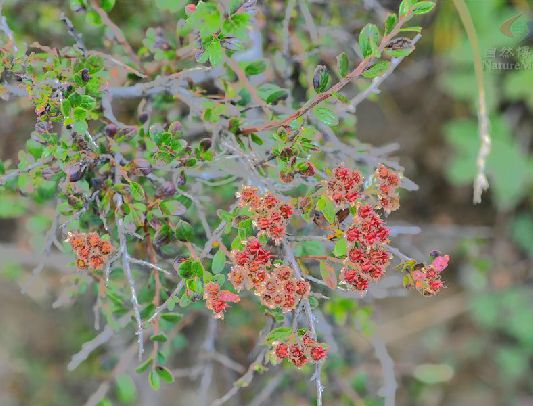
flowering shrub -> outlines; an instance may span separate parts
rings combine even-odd
[[[137,372],[146,373],[153,389],[175,378],[169,365],[176,361],[163,345],[191,320],[205,313],[209,319],[204,348],[209,354],[198,361],[203,372],[201,391],[207,397],[213,362],[218,360],[234,366],[214,350],[218,325],[213,323],[234,311],[248,311],[247,300],[257,295],[267,324],[258,342],[263,348],[240,380],[212,404],[223,405],[270,360],[274,363],[287,359],[297,368],[313,363],[317,404],[322,405],[322,375],[327,376],[328,344],[318,341],[332,335],[322,326],[329,321],[320,310],[344,295],[356,302],[365,292],[372,301],[372,284],[380,282],[393,259],[404,274],[404,285],[431,296],[443,287],[441,275],[450,258],[437,254],[430,265],[422,265],[391,246],[391,229],[383,219],[400,206],[398,189],[412,184],[388,155],[352,140],[350,113],[412,52],[419,36],[410,39],[399,34],[422,31],[420,27],[407,25],[414,16],[429,12],[435,4],[429,1],[403,0],[397,13],[388,14],[381,29],[375,24],[364,25],[359,34],[357,64],[343,51],[337,57],[336,80],[314,51],[315,45],[307,44],[298,59],[292,56],[290,30],[300,31],[304,19],[312,37],[319,36],[310,13],[301,21],[293,15],[294,3],[243,1],[155,2],[174,19],[171,30],[147,25],[143,41],[134,48],[109,15],[114,1],[74,0],[70,17],[63,15],[62,20],[73,45],[58,49],[36,42],[29,48],[18,43],[6,22],[2,30],[7,40],[2,43],[0,95],[5,98],[26,97],[36,114],[36,125],[14,169],[8,161],[0,166],[2,194],[35,201],[35,205],[53,205],[56,214],[42,251],[48,255],[56,246],[70,256],[78,284],[98,282],[95,316],[104,315],[112,328],[134,324],[139,361]],[[273,44],[261,42],[258,21],[266,15],[279,15],[281,5],[287,6],[282,34]],[[106,27],[111,40],[86,42],[100,44],[101,50],[88,49],[79,30],[84,27],[79,15]],[[351,101],[341,93],[356,78],[368,85],[360,101]],[[84,359],[110,336],[101,332],[92,345],[84,346],[75,359]],[[120,112],[118,101],[141,99],[136,112]],[[65,237],[74,254],[55,240]],[[104,48],[118,44],[116,55]],[[204,299],[201,312],[195,304]],[[90,291],[79,287],[78,295]]]

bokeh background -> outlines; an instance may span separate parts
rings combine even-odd
[[[472,205],[472,185],[479,142],[477,134],[477,98],[471,48],[452,0],[440,0],[436,10],[422,20],[423,36],[415,51],[382,86],[382,92],[358,107],[353,136],[376,146],[393,145],[407,176],[420,186],[419,191],[402,194],[402,209],[390,218],[395,225],[420,226],[420,233],[397,236],[393,244],[416,258],[437,247],[454,258],[445,277],[448,287],[437,297],[427,299],[413,293],[374,301],[370,307],[348,299],[333,300],[323,313],[341,325],[344,356],[331,356],[331,375],[337,378],[326,383],[325,405],[380,405],[383,401],[376,394],[382,378],[380,366],[364,333],[366,328],[379,332],[395,363],[399,405],[441,405],[466,406],[533,405],[533,142],[533,41],[531,3],[526,0],[467,0],[480,42],[494,145],[487,166],[490,188],[480,205]],[[82,405],[103,381],[110,384],[108,399],[101,405],[195,405],[195,371],[187,372],[206,323],[202,318],[177,333],[171,344],[176,354],[177,381],[154,394],[143,377],[135,374],[133,365],[116,379],[109,379],[114,354],[126,351],[132,338],[127,334],[119,335],[72,373],[65,367],[83,343],[96,335],[92,308],[95,295],[89,292],[73,301],[64,286],[73,270],[67,257],[53,251],[44,270],[25,296],[19,289],[40,259],[44,236],[53,215],[51,208],[36,205],[22,196],[0,195],[0,406],[49,406]],[[384,9],[396,9],[399,2],[391,0],[334,1],[329,3],[327,18],[320,13],[326,1],[312,0],[308,2],[324,43],[315,51],[324,61],[332,61],[343,47],[353,47],[353,38],[366,22],[379,19]],[[59,17],[68,2],[51,0],[43,1],[4,1],[3,10],[18,40],[62,47],[70,43]],[[141,46],[147,26],[173,27],[170,1],[118,1],[110,15],[136,47]],[[0,101],[0,160],[15,160],[34,126],[34,115],[27,100]],[[232,357],[247,366],[250,360],[248,354],[262,321],[251,304],[247,310],[230,312],[217,340]],[[308,392],[313,390],[308,373],[288,371],[269,372],[263,384],[276,380],[275,389],[262,404],[281,405],[309,405]],[[258,21],[267,33],[282,21],[285,1],[266,1]],[[85,33],[87,46],[98,46],[104,29],[91,17],[72,16],[75,23]],[[212,392],[223,393],[237,375],[217,368]],[[249,405],[250,391],[245,391],[228,404]],[[506,20],[518,15],[509,36],[499,28]],[[514,63],[521,60],[522,69],[507,69],[494,63]],[[299,37],[293,38],[293,52],[308,45]],[[125,106],[121,114],[135,114],[134,107]]]

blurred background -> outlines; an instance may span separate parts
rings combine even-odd
[[[394,225],[419,226],[421,233],[396,236],[392,242],[405,253],[417,258],[435,248],[452,255],[451,265],[444,277],[448,286],[438,297],[426,298],[414,293],[375,300],[369,305],[344,298],[331,299],[323,313],[340,326],[342,350],[328,361],[331,380],[326,382],[325,405],[381,405],[384,401],[377,395],[382,379],[382,371],[365,331],[378,332],[395,363],[398,405],[443,405],[466,406],[533,405],[533,177],[533,16],[529,0],[466,0],[479,38],[494,145],[487,164],[490,186],[480,205],[472,205],[472,187],[479,141],[477,134],[477,93],[471,48],[452,0],[440,0],[436,10],[422,19],[423,37],[416,50],[383,85],[381,94],[361,104],[351,125],[356,138],[373,146],[399,145],[393,155],[398,157],[406,175],[420,186],[419,191],[402,194],[402,208],[389,219]],[[195,405],[196,375],[189,369],[206,323],[202,317],[178,333],[169,345],[174,346],[177,381],[154,394],[143,377],[134,372],[134,364],[117,376],[109,374],[114,364],[113,352],[126,351],[132,337],[123,332],[71,373],[65,367],[84,342],[95,336],[93,313],[94,296],[90,291],[73,301],[64,289],[72,271],[69,259],[53,251],[44,270],[25,296],[19,289],[40,259],[44,236],[53,216],[52,208],[35,204],[23,196],[2,195],[0,203],[0,406],[58,406],[83,404],[103,383],[109,385],[107,399],[100,405]],[[399,2],[390,0],[331,1],[308,0],[323,43],[316,53],[324,60],[333,60],[343,46],[353,47],[352,40],[365,23],[379,19],[385,8],[396,10]],[[59,17],[68,2],[50,1],[4,1],[3,10],[18,40],[61,47],[70,43]],[[172,31],[176,24],[169,12],[180,1],[118,1],[110,15],[136,47],[141,47],[147,26],[159,25]],[[245,367],[250,363],[248,355],[263,319],[251,304],[229,313],[217,339],[221,348]],[[27,100],[15,99],[0,104],[0,160],[16,160],[34,126],[34,114]],[[270,371],[255,390],[262,391],[266,405],[309,405],[308,393],[313,390],[309,371],[299,372],[283,366],[279,371]],[[264,42],[282,21],[285,1],[266,1],[258,20],[265,31]],[[83,30],[88,47],[97,46],[103,30],[93,16],[73,16],[74,23]],[[224,393],[239,373],[216,368],[213,392]],[[248,389],[227,404],[261,405]],[[308,45],[297,37],[292,39],[304,49]],[[518,16],[507,29],[502,24]]]

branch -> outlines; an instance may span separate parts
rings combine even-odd
[[[261,350],[257,357],[250,365],[246,373],[239,378],[229,390],[221,397],[212,402],[210,406],[220,406],[224,405],[227,401],[237,394],[242,387],[248,386],[251,382],[257,369],[261,367],[263,363],[265,357],[268,351],[268,348],[264,348],[266,349]],[[273,320],[269,318],[268,324],[265,329],[262,335],[260,336],[258,341],[261,342],[265,336],[269,333],[273,325]]]
[[[241,134],[248,134],[260,132],[274,128],[287,126],[294,120],[302,116],[318,104],[327,99],[339,91],[354,79],[360,76],[365,70],[377,58],[370,56],[363,59],[355,69],[349,73],[327,91],[318,94],[299,109],[284,119],[269,122],[259,126],[253,127],[248,127],[241,129]],[[395,35],[397,35],[400,29],[407,19],[411,17],[411,11],[407,15],[399,18],[398,22],[391,32],[383,37],[378,47],[379,53],[383,52],[386,46]]]
[[[81,51],[83,56],[86,57],[87,55],[86,48],[81,35],[79,32],[77,32],[69,18],[63,13],[61,15],[61,20],[63,21],[67,28],[67,30],[70,36],[72,36],[78,49]]]
[[[467,36],[472,48],[476,80],[478,91],[478,116],[479,136],[481,144],[476,162],[477,166],[477,173],[474,182],[473,204],[481,203],[481,196],[483,191],[489,188],[489,184],[485,172],[486,162],[491,150],[491,140],[489,132],[489,123],[482,64],[477,34],[469,11],[464,0],[453,0],[455,6],[467,33]]]
[[[398,66],[404,59],[406,57],[401,57],[399,58],[393,58],[389,67],[386,72],[382,75],[373,79],[371,85],[362,92],[358,94],[350,101],[349,105],[349,109],[351,112],[355,112],[357,106],[372,94],[373,94],[379,91],[379,87],[394,71]],[[417,34],[411,42],[413,46],[420,40],[421,36],[420,34]]]
[[[108,324],[101,333],[100,333],[93,339],[84,343],[82,346],[80,351],[72,356],[70,361],[67,366],[67,370],[71,371],[75,370],[79,365],[89,357],[92,352],[111,339],[115,332],[115,330]],[[120,328],[125,327],[130,320],[131,314],[128,313],[120,318],[117,323]]]
[[[129,55],[131,59],[135,62],[137,66],[141,66],[141,62],[137,55],[124,36],[121,30],[109,17],[105,10],[101,8],[96,0],[91,0],[90,3],[92,7],[98,14],[101,18],[105,25],[112,31],[113,35],[117,41],[126,51]]]

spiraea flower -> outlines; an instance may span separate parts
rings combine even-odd
[[[388,265],[391,257],[384,245],[388,242],[389,230],[373,207],[369,205],[365,205],[358,208],[353,224],[345,231],[346,240],[351,244],[348,253],[345,263],[345,267],[341,268],[340,280],[350,288],[359,291],[366,291],[368,288],[369,281],[377,281],[383,276]]]
[[[228,290],[221,290],[219,284],[214,282],[210,282],[205,285],[204,292],[204,298],[206,301],[206,307],[214,312],[214,317],[218,319],[224,319],[224,311],[230,307],[229,303],[237,303],[240,301],[240,297],[236,294],[231,292]]]
[[[377,168],[374,174],[374,177],[378,184],[378,197],[380,202],[380,206],[387,214],[398,209],[399,207],[399,195],[397,191],[400,183],[400,175],[381,164]]]
[[[105,240],[102,240],[99,235],[93,232],[94,233],[69,233],[66,240],[71,246],[77,257],[76,264],[79,269],[90,269],[101,270],[106,262],[109,255],[113,252],[114,248],[110,242]]]
[[[288,337],[285,342],[273,342],[273,354],[278,362],[286,359],[294,365],[299,368],[303,366],[309,362],[314,363],[318,362],[326,358],[328,353],[328,349],[324,343],[319,343],[308,334],[310,333],[306,333],[301,336],[294,334]]]
[[[339,166],[334,170],[331,178],[327,182],[327,194],[335,203],[338,206],[354,205],[360,196],[363,177],[360,172],[356,170],[352,170],[343,166]]]
[[[438,254],[433,257],[433,261],[429,266],[421,263],[407,268],[407,273],[404,278],[404,285],[407,287],[413,287],[425,296],[435,295],[445,286],[442,280],[441,273],[447,268],[449,261],[449,255],[442,255]]]
[[[271,261],[273,255],[263,247],[257,238],[250,236],[242,250],[233,250],[232,255],[235,264],[228,275],[229,280],[237,291],[244,289],[252,290],[260,299],[261,303],[270,308],[280,308],[284,311],[293,310],[302,298],[307,298],[311,290],[308,282],[300,278],[295,278],[293,269],[286,265],[273,265]]]
[[[259,231],[259,235],[264,234],[278,243],[285,235],[288,222],[294,213],[294,209],[292,205],[282,202],[273,194],[269,192],[259,196],[257,188],[249,186],[243,186],[237,194],[240,207],[247,207],[253,212],[253,224]]]

